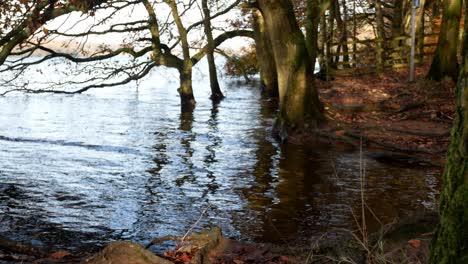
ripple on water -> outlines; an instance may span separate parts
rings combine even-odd
[[[17,95],[0,99],[0,207],[1,233],[24,240],[36,240],[43,244],[76,250],[98,245],[114,239],[130,239],[141,242],[169,234],[183,235],[207,207],[209,209],[199,226],[220,225],[227,236],[242,239],[281,243],[285,239],[292,241],[299,237],[303,241],[333,227],[351,227],[354,223],[350,210],[359,210],[360,193],[359,154],[338,152],[330,148],[319,147],[279,146],[270,136],[274,115],[268,102],[264,101],[256,87],[225,83],[225,93],[229,96],[217,106],[208,101],[209,87],[197,82],[197,107],[194,112],[181,114],[175,84],[165,83],[156,89],[153,81],[140,84],[139,90],[129,87],[71,96],[41,96]],[[432,208],[439,184],[438,172],[419,168],[393,167],[364,158],[366,171],[365,185],[367,202],[384,222],[406,216],[416,211]]]

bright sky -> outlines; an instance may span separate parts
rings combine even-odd
[[[84,32],[92,26],[100,23],[102,19],[111,14],[112,10],[108,9],[98,11],[95,16],[86,18],[83,14],[76,12],[58,18],[47,24],[45,28],[52,30],[58,29],[62,32],[75,33]],[[93,31],[101,31],[105,30],[111,25],[115,23],[122,23],[143,20],[147,20],[147,14],[142,4],[119,11],[111,20],[107,20],[105,24],[94,26]],[[131,36],[127,33],[123,34],[115,33],[102,35],[92,35],[86,40],[92,45],[105,44],[118,46],[124,42],[124,39]],[[202,19],[201,11],[195,6],[192,10],[188,11],[182,18],[185,26],[186,27]],[[227,14],[217,18],[212,22],[214,28],[219,28],[224,29],[230,26],[226,23],[226,19],[241,15],[239,10],[233,10]],[[249,40],[242,38],[237,38],[226,41],[221,48],[237,50],[249,44]],[[170,11],[166,4],[157,4],[155,7],[159,21],[164,21],[169,17],[171,21]],[[189,36],[191,42],[201,40],[202,32],[194,30]],[[162,36],[162,41],[166,43],[168,34],[167,33]],[[173,28],[172,33],[174,36],[178,35],[177,31]],[[221,33],[218,29],[213,32],[215,36]],[[149,37],[149,31],[145,31],[146,37]],[[62,38],[57,38],[58,41],[67,41]],[[180,8],[179,13],[182,11]]]

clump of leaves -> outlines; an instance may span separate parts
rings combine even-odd
[[[242,48],[240,53],[227,56],[227,61],[224,67],[225,71],[228,76],[239,77],[239,76],[252,75],[257,74],[259,71],[257,63],[257,60],[255,48],[252,44],[252,46]]]

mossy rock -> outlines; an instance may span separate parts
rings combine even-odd
[[[222,238],[222,233],[220,227],[216,227],[210,230],[204,229],[198,234],[195,233],[191,235],[189,239],[193,242],[193,245],[199,249],[195,254],[191,262],[193,264],[209,264],[210,262],[208,256],[209,253],[217,247],[219,243]]]
[[[88,264],[174,264],[171,262],[166,260],[155,255],[151,252],[145,249],[141,246],[137,244],[129,242],[113,242],[107,246],[101,251],[83,263]]]

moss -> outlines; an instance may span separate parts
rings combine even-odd
[[[456,117],[452,131],[452,141],[448,151],[447,162],[444,174],[443,190],[441,194],[440,209],[440,223],[432,244],[430,263],[436,264],[463,263],[468,263],[468,158],[468,95],[467,97],[468,83],[466,73],[462,69],[460,79],[457,88],[457,102]]]

